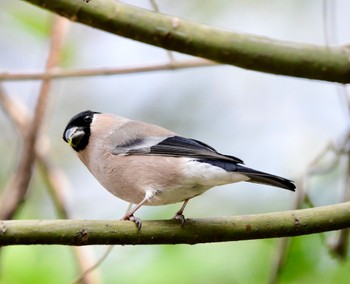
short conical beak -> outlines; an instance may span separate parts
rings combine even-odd
[[[65,140],[70,146],[74,148],[75,147],[78,145],[84,135],[84,131],[81,128],[77,127],[72,127],[68,129],[67,129],[64,135]]]

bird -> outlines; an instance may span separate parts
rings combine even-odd
[[[244,181],[267,185],[293,191],[296,187],[293,181],[288,179],[253,169],[245,166],[242,160],[234,156],[222,154],[209,145],[198,140],[184,137],[162,127],[144,122],[134,120],[108,113],[86,110],[77,114],[70,119],[63,133],[63,140],[71,146],[81,161],[102,186],[115,196],[135,205],[122,219],[135,222],[137,228],[141,229],[142,223],[141,219],[133,215],[143,205],[155,206],[184,202],[174,217],[184,224],[185,220],[183,213],[189,200],[216,186]]]

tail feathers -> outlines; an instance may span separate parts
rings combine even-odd
[[[285,189],[292,191],[295,191],[296,186],[295,185],[293,181],[274,175],[262,172],[249,168],[240,165],[236,165],[236,172],[242,173],[250,178],[249,182],[257,183],[262,184],[268,185]]]

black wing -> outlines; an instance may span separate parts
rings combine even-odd
[[[191,139],[178,136],[172,136],[162,140],[157,137],[151,137],[143,139],[137,139],[127,144],[128,145],[119,146],[112,150],[112,154],[133,155],[154,155],[174,157],[188,157],[202,159],[215,160],[219,159],[220,160],[230,161],[232,163],[243,163],[243,161],[235,157],[218,153],[215,149],[208,145],[195,139]]]
[[[169,138],[155,137],[150,137],[142,139],[136,139],[128,142],[127,144],[115,147],[112,151],[113,154],[118,155],[152,155],[174,157],[185,157],[196,158],[200,162],[207,163],[217,167],[219,167],[227,171],[235,172],[243,174],[250,178],[249,182],[253,182],[282,188],[294,191],[295,187],[293,181],[284,178],[259,171],[239,165],[237,164],[243,164],[243,161],[235,157],[218,153],[214,148],[200,141],[177,136],[167,137]]]
[[[250,178],[249,182],[259,183],[282,188],[293,191],[295,190],[295,186],[292,181],[278,176],[259,171],[240,165],[243,161],[235,157],[220,154],[212,147],[202,142],[193,139],[189,139],[177,136],[174,136],[166,139],[156,145],[151,147],[149,154],[156,154],[165,156],[182,156],[198,158],[198,162],[208,163],[214,166],[219,167],[227,171],[240,173],[245,175]]]

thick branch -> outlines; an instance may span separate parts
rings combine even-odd
[[[323,47],[315,45],[279,41],[263,37],[237,33],[191,22],[174,17],[123,4],[114,0],[94,0],[87,3],[81,0],[63,0],[59,1],[41,0],[24,0],[78,22],[125,37],[167,49],[205,58],[216,61],[237,66],[248,69],[276,74],[344,83],[350,83],[350,51],[348,46],[338,47]]]
[[[309,209],[296,210],[256,215],[250,215],[205,219],[188,219],[183,227],[176,220],[164,221],[144,221],[141,231],[137,231],[134,223],[126,221],[94,221],[72,220],[51,220],[39,221],[35,220],[19,221],[0,221],[0,245],[45,244],[52,244],[71,245],[120,244],[124,245],[131,244],[190,244],[268,238],[295,236],[342,229],[350,227],[350,202],[340,204]]]

